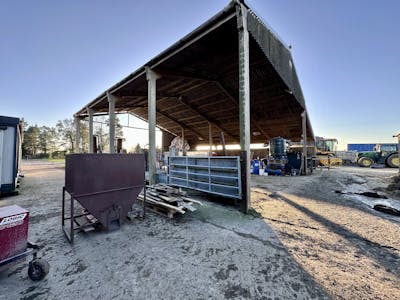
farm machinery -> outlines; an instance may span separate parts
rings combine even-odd
[[[398,168],[400,163],[398,151],[398,145],[394,144],[378,144],[374,147],[374,151],[369,151],[359,152],[357,159],[357,164],[362,167],[370,167],[374,164],[382,164],[392,168]]]

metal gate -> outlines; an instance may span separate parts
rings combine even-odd
[[[240,158],[239,156],[170,156],[168,159],[168,182],[170,185],[187,188],[232,198],[241,199],[242,195],[241,187]]]

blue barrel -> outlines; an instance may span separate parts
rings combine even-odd
[[[259,175],[260,161],[256,159],[252,161],[253,174],[258,175]]]
[[[274,157],[275,159],[279,159],[287,157],[286,156],[286,141],[284,138],[280,137],[274,137],[276,138],[272,138],[269,143],[270,145],[270,156]]]

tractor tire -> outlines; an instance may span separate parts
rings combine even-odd
[[[46,260],[42,259],[33,259],[29,264],[28,271],[28,275],[31,280],[35,281],[39,281],[41,280],[48,274],[49,270],[49,264]]]
[[[391,167],[392,168],[399,168],[400,161],[399,156],[398,154],[392,154],[387,158],[386,162],[387,166]]]
[[[357,162],[360,167],[371,167],[371,166],[374,162],[371,158],[367,157],[362,157],[357,161],[359,162]]]

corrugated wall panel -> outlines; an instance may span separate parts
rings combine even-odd
[[[250,33],[262,50],[277,72],[296,98],[303,108],[305,108],[305,102],[304,98],[297,75],[294,65],[292,57],[290,52],[284,45],[262,22],[252,11],[249,11],[248,18],[248,29]]]

